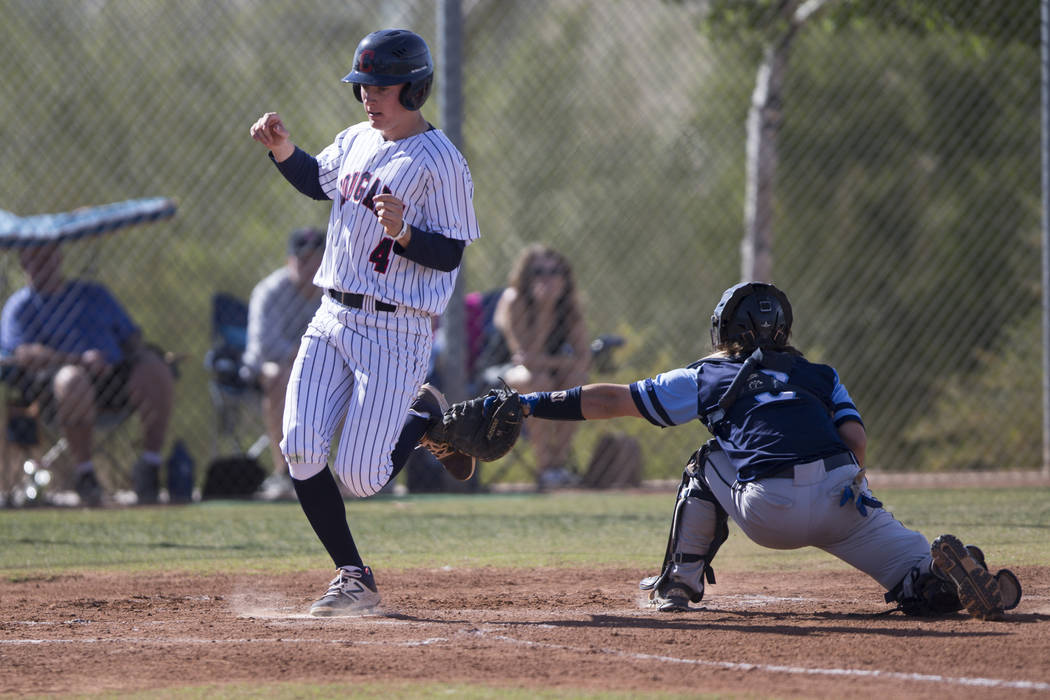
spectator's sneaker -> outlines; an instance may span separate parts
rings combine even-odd
[[[296,500],[296,496],[290,475],[286,470],[279,473],[272,474],[264,480],[260,487],[257,496],[263,500],[272,501],[277,501]]]
[[[137,497],[137,503],[141,505],[157,503],[159,491],[159,464],[152,464],[143,459],[139,458],[132,467],[132,477],[134,489]]]
[[[310,615],[317,617],[346,616],[362,615],[374,609],[381,602],[370,567],[349,567],[339,569],[336,576],[330,584],[326,594],[311,606]]]
[[[89,507],[97,507],[101,505],[102,501],[103,491],[101,486],[98,481],[94,471],[90,470],[84,472],[77,476],[75,484],[75,489],[79,497],[81,505]]]
[[[537,488],[541,491],[559,488],[571,487],[578,484],[578,479],[570,470],[564,467],[551,467],[540,472],[537,481]]]
[[[454,478],[461,481],[469,480],[473,476],[476,466],[475,459],[456,450],[446,443],[435,441],[424,435],[419,444],[430,451],[433,455]],[[443,394],[435,386],[425,382],[420,388],[410,407],[410,413],[423,417],[428,417],[431,425],[441,420],[444,413],[448,408],[448,404]]]
[[[959,601],[972,616],[979,619],[992,620],[1002,619],[1004,607],[999,582],[985,567],[972,550],[965,547],[959,539],[952,535],[945,534],[936,538],[931,547],[934,565],[932,569],[934,574],[954,584],[958,590]]]

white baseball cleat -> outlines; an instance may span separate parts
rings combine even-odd
[[[348,567],[339,569],[336,576],[331,582],[325,595],[313,604],[310,609],[310,615],[317,617],[346,616],[362,615],[371,611],[381,602],[370,567]]]

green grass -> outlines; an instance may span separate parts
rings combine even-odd
[[[424,495],[399,498],[384,496],[346,503],[351,526],[368,563],[386,569],[450,566],[454,567],[619,566],[655,569],[663,555],[673,501],[673,492],[648,494],[591,492],[542,495]],[[295,571],[330,564],[297,504],[208,502],[186,506],[93,510],[48,508],[0,511],[0,574],[10,579],[47,575],[64,570]],[[995,566],[1050,565],[1050,506],[1044,489],[960,489],[956,490],[881,490],[878,494],[901,521],[931,537],[950,531],[968,542],[979,544]],[[846,567],[814,548],[789,552],[767,550],[753,544],[735,528],[719,555],[719,567],[741,570],[765,570]]]

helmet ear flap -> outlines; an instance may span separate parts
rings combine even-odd
[[[428,98],[433,80],[432,74],[423,79],[405,84],[402,88],[399,97],[400,104],[410,111],[415,111],[420,109]]]
[[[361,88],[360,84],[352,84],[353,94],[358,101],[363,103]]]

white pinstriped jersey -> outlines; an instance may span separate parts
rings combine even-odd
[[[389,191],[405,202],[404,218],[411,226],[468,243],[480,237],[472,202],[473,184],[465,158],[440,130],[434,129],[397,141],[387,141],[366,121],[343,130],[317,157],[321,187],[333,202],[324,257],[313,283],[321,287],[368,295],[385,302],[406,306],[435,316],[444,312],[458,275],[458,268],[448,273],[420,265],[391,251],[392,242],[373,213],[372,196]]]

